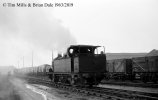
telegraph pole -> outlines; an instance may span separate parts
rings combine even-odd
[[[54,72],[54,69],[53,64],[54,66],[53,59],[53,49],[52,51],[52,69]]]
[[[19,60],[18,62],[18,69],[19,67]]]
[[[24,55],[23,57],[23,69],[24,67]]]
[[[52,62],[53,60],[53,49],[52,51]]]
[[[32,52],[32,68],[33,66],[33,50]]]

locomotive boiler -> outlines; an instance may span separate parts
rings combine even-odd
[[[90,85],[90,86],[99,84],[102,79],[104,78],[104,74],[106,70],[106,58],[105,51],[104,47],[99,46],[85,45],[71,45],[67,50],[66,54],[62,56],[61,55],[56,58],[52,61],[52,70],[48,73],[51,80],[56,83],[70,84],[73,85]]]

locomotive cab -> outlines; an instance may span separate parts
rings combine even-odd
[[[101,55],[105,54],[105,50],[104,47],[98,46],[83,45],[73,45],[69,47],[67,51],[69,56],[72,57],[82,55],[87,55],[85,56],[92,55],[96,55],[103,54]]]
[[[78,72],[85,73],[89,72],[93,73],[100,72],[105,72],[106,68],[105,70],[106,66],[105,67],[106,63],[106,56],[104,52],[104,47],[99,46],[83,45],[77,45],[73,46],[69,46],[71,47],[67,49],[69,50],[67,51],[69,56],[70,57],[72,58],[72,64],[73,62],[72,67],[75,69],[73,70],[71,71],[73,72]]]

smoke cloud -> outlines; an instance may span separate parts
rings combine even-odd
[[[0,10],[0,22],[1,32],[0,34],[4,36],[16,38],[21,38],[34,44],[45,48],[48,49],[55,49],[60,50],[64,47],[68,45],[74,43],[72,44],[76,43],[75,39],[67,28],[63,27],[61,21],[55,18],[52,13],[53,12],[53,8],[52,11],[40,8],[31,8],[33,9],[23,8],[19,9],[15,8],[16,9],[8,8],[2,8],[2,10]]]
[[[3,58],[0,58],[1,59],[3,59],[14,59],[18,57],[14,57],[17,56],[27,55],[26,51],[27,52],[35,49],[39,51],[36,52],[44,51],[45,49],[45,52],[53,50],[60,51],[60,52],[66,49],[65,48],[71,44],[76,44],[76,40],[71,34],[71,33],[68,28],[67,28],[62,25],[62,21],[54,17],[53,12],[54,8],[28,8],[22,7],[18,8],[10,7],[4,7],[0,6],[0,39],[0,44],[5,46],[4,47],[0,52],[2,55],[3,53]],[[8,51],[9,52],[13,53],[9,56],[13,58],[9,58],[8,55]],[[0,1],[1,5],[5,1]],[[23,55],[18,53],[23,52]],[[43,55],[41,56],[42,60]]]

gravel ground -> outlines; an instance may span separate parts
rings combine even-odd
[[[30,84],[27,82],[23,80],[13,77],[4,76],[0,76],[0,100],[105,100],[105,99],[88,95],[84,94],[80,94],[68,91],[55,88],[49,86],[45,86],[40,84]],[[127,86],[109,85],[99,85],[99,87],[113,88],[120,89],[129,90],[138,91],[151,92],[158,93],[158,89],[154,88],[145,88],[131,87]]]
[[[72,92],[55,88],[38,84],[30,84],[23,80],[13,77],[4,76],[0,76],[0,100],[105,100],[105,99],[88,95],[84,94],[79,94]],[[113,88],[120,89],[130,90],[137,91],[151,92],[158,93],[158,89],[150,88],[144,88],[132,87],[126,86],[108,85],[99,85],[99,87]]]
[[[95,97],[84,94],[79,94],[68,91],[55,88],[38,84],[30,84],[23,80],[13,77],[6,77],[8,76],[2,77],[0,75],[0,100],[106,100],[98,97]]]
[[[20,100],[21,98],[20,97],[16,92],[15,88],[11,82],[10,82],[8,77],[6,76],[2,76],[1,74],[0,79],[0,100]]]
[[[19,95],[21,99],[19,100],[44,100],[43,94],[42,96],[41,94],[37,92],[32,90],[33,89],[28,88],[29,85],[28,85],[26,81],[18,79],[19,78],[11,78],[10,81],[13,85],[14,86],[14,90],[17,92],[15,93]]]
[[[40,92],[41,92],[46,95],[47,99],[48,100],[105,100],[105,99],[97,97],[91,96],[89,96],[85,94],[79,94],[71,92],[64,90],[60,90],[56,88],[46,86],[34,84],[31,85],[33,86],[40,90]]]

